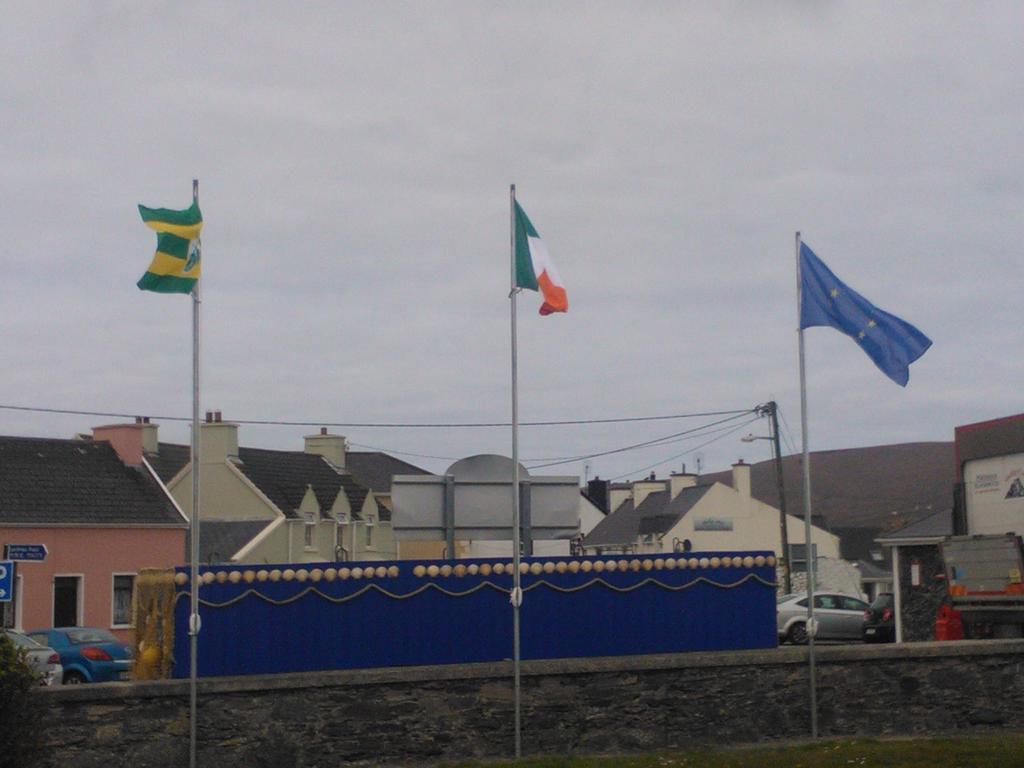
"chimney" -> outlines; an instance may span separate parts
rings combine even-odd
[[[304,436],[304,453],[322,456],[334,466],[339,469],[346,469],[346,441],[344,436],[329,434],[326,427],[321,427],[319,434]]]
[[[94,427],[92,431],[93,440],[98,442],[103,441],[110,442],[120,459],[128,466],[141,466],[144,454],[157,454],[158,441],[157,436],[158,425],[151,424],[148,417],[136,417],[135,422],[131,424],[117,424]]]
[[[669,481],[671,499],[675,499],[682,490],[686,488],[693,487],[697,484],[697,475],[685,472],[685,464],[681,473],[671,473]]]
[[[229,459],[238,457],[238,425],[234,423],[223,421],[220,411],[206,411],[206,421],[200,425],[201,459],[203,464],[219,464]]]
[[[664,491],[666,485],[665,481],[654,479],[654,472],[645,480],[634,482],[632,488],[632,493],[634,509],[640,506],[650,493]]]
[[[609,513],[613,513],[623,502],[631,496],[631,488],[622,486],[624,484],[618,484],[614,485],[610,485],[609,494]]]
[[[743,499],[749,499],[751,495],[751,479],[750,466],[739,459],[736,463],[732,465],[732,483],[733,487]]]
[[[600,479],[598,475],[591,480],[587,482],[587,495],[595,505],[603,511],[606,515],[610,513],[610,498],[609,481]]]

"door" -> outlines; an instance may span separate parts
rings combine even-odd
[[[843,636],[843,615],[841,609],[841,597],[825,594],[816,594],[815,599],[815,618],[818,624],[817,637],[824,639],[832,639]]]
[[[80,591],[81,576],[54,576],[53,627],[69,627],[78,626]]]

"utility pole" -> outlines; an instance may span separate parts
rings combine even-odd
[[[789,595],[792,591],[791,574],[791,562],[788,538],[786,505],[781,451],[777,413],[777,405],[775,401],[771,401],[758,408],[758,412],[769,417],[771,437],[773,447],[777,486],[779,501],[781,544],[781,557],[783,569],[784,593]],[[810,544],[806,546],[810,553]]]

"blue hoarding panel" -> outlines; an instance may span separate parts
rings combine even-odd
[[[320,564],[210,567],[200,571],[213,581],[200,587],[201,634],[198,667],[201,676],[493,661],[512,658],[512,609],[508,600],[513,580],[502,559],[447,562],[327,563]],[[686,557],[523,558],[536,571],[522,575],[521,658],[536,659],[774,647],[776,643],[774,560],[769,552],[687,553]],[[188,583],[178,586],[175,620],[175,677],[188,676]]]

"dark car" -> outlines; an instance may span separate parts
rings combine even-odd
[[[894,595],[890,593],[880,593],[865,612],[862,628],[862,637],[865,642],[893,642],[895,638],[894,605]]]
[[[131,649],[106,629],[81,627],[65,627],[34,630],[27,633],[36,642],[47,645],[58,653],[63,667],[63,684],[72,684],[126,680],[130,677],[132,662]]]

